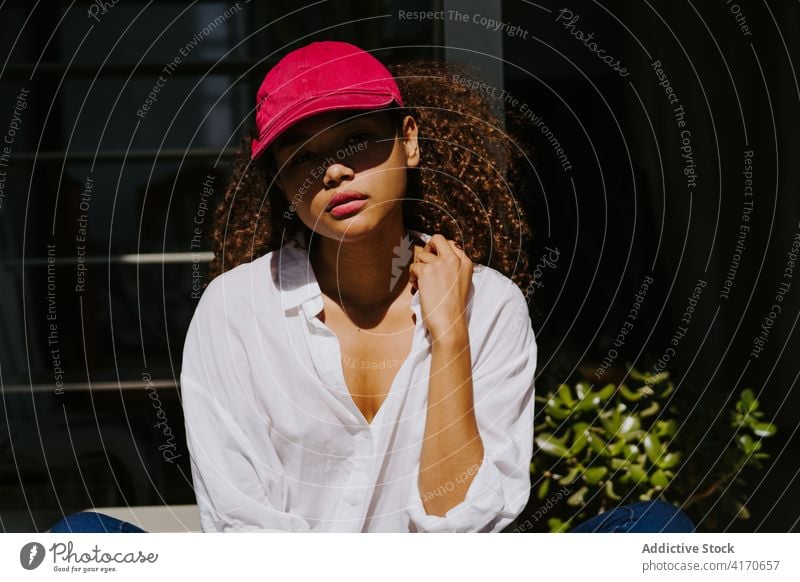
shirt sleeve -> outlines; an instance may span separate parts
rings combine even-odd
[[[202,532],[310,532],[309,524],[302,517],[283,511],[288,486],[279,457],[265,429],[264,438],[254,442],[253,436],[247,434],[247,424],[240,411],[247,408],[246,402],[236,402],[233,398],[246,398],[247,391],[240,380],[247,375],[239,341],[227,322],[228,318],[244,316],[236,308],[223,301],[224,294],[218,286],[208,287],[196,309],[185,342],[181,375],[181,395],[192,475]]]
[[[475,414],[484,449],[484,456],[462,502],[454,506],[443,516],[426,514],[418,485],[420,462],[417,463],[409,511],[410,520],[418,532],[497,532],[507,526],[522,512],[530,497],[530,465],[533,449],[534,401],[534,381],[537,359],[537,348],[526,301],[516,284],[507,279],[509,287],[501,292],[501,305],[489,324],[489,332],[481,342],[470,341],[470,349],[478,351],[473,366],[473,385]],[[448,488],[445,484],[440,487],[445,492]]]

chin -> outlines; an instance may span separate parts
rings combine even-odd
[[[341,220],[331,218],[325,222],[324,231],[319,233],[329,238],[343,242],[352,242],[372,236],[382,229],[382,221],[377,220],[362,216],[355,216]]]
[[[369,236],[375,233],[380,228],[379,224],[375,224],[371,222],[360,220],[352,220],[348,221],[340,221],[337,228],[333,226],[334,233],[332,233],[332,237],[344,242],[352,242]]]

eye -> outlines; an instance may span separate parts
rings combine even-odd
[[[314,158],[314,154],[310,152],[300,152],[300,153],[292,157],[289,162],[292,165],[298,165],[310,160]]]
[[[347,138],[346,143],[347,145],[360,143],[369,141],[370,136],[369,132],[364,131],[359,131],[352,134]]]

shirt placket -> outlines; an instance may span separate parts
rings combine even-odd
[[[356,419],[360,418],[348,390],[340,362],[341,356],[337,338],[333,332],[318,319],[317,315],[323,307],[322,299],[316,296],[303,305],[308,332],[306,336],[313,365],[326,389],[353,412]],[[370,486],[371,472],[371,460],[374,456],[374,443],[369,425],[360,426],[354,437],[355,453],[347,462],[348,483],[342,490],[342,500],[338,503],[333,530],[340,531],[345,527],[355,532],[360,531],[364,509],[363,499]]]
[[[380,442],[390,411],[396,409],[396,401],[402,396],[394,383],[407,383],[407,379],[425,349],[424,343],[427,332],[421,324],[421,309],[418,295],[412,299],[412,310],[415,314],[417,322],[409,355],[393,381],[393,386],[372,424],[366,422],[349,393],[342,368],[339,342],[337,337],[317,316],[324,306],[321,297],[312,298],[303,305],[308,332],[307,336],[312,362],[323,383],[354,415],[361,423],[354,437],[355,453],[350,460],[348,469],[349,479],[344,489],[337,513],[338,529],[343,526],[356,532],[361,531],[369,504],[373,496],[377,475],[386,452]],[[378,459],[378,450],[383,451]]]
[[[312,363],[324,386],[333,392],[337,398],[347,404],[345,397],[349,398],[341,367],[338,340],[334,333],[318,319],[317,315],[323,306],[322,300],[319,296],[310,300],[303,305],[307,327],[306,338]]]

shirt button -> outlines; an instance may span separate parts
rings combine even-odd
[[[349,505],[354,506],[357,504],[358,500],[357,494],[354,492],[350,492],[345,496],[345,500]]]

